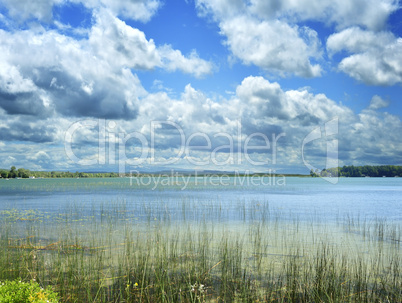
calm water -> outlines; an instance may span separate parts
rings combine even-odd
[[[127,212],[136,215],[139,219],[169,215],[173,220],[190,219],[199,219],[199,216],[205,216],[212,220],[219,217],[220,220],[240,220],[248,208],[257,207],[262,204],[269,205],[270,210],[283,214],[285,219],[288,213],[297,216],[301,220],[320,219],[330,222],[342,217],[349,216],[370,219],[386,218],[388,222],[402,222],[402,178],[341,178],[338,184],[333,185],[318,178],[257,178],[229,177],[210,179],[189,177],[165,176],[158,179],[152,179],[148,177],[138,178],[84,179],[36,179],[0,180],[0,211],[13,209],[22,210],[34,210],[46,212],[62,212],[73,205],[83,211],[101,207],[107,209],[117,204],[123,205]]]
[[[58,247],[60,242],[66,247],[78,244],[95,250],[102,248],[99,252],[108,256],[104,267],[115,266],[128,245],[133,245],[132,250],[140,255],[151,254],[155,259],[163,247],[180,247],[176,255],[187,254],[189,246],[209,245],[211,267],[219,262],[222,239],[226,239],[235,246],[240,243],[245,268],[252,269],[268,268],[280,274],[290,255],[299,258],[301,262],[311,263],[324,246],[329,248],[334,257],[346,255],[351,265],[363,260],[367,264],[379,264],[375,271],[385,272],[400,260],[402,215],[402,178],[342,178],[336,186],[317,178],[259,178],[227,177],[210,179],[165,177],[161,179],[138,178],[88,179],[62,179],[0,180],[0,239],[4,236],[14,247],[24,248],[27,242],[40,247]],[[49,262],[59,255],[45,249],[41,251]],[[86,255],[89,264],[100,257],[95,253]]]

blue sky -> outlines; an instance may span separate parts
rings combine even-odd
[[[48,0],[42,1],[0,0],[0,167],[6,168],[12,165],[37,170],[99,170],[103,171],[132,170],[154,171],[167,169],[294,172],[307,173],[311,167],[323,168],[327,165],[402,164],[402,86],[402,17],[401,2],[392,0],[318,0],[286,1],[178,0],[171,1],[113,0]],[[337,121],[336,134],[326,139],[324,130],[330,121]],[[322,134],[313,141],[305,141],[316,130]]]

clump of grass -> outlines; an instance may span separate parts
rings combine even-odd
[[[50,287],[46,288],[42,288],[39,284],[34,281],[24,282],[19,279],[18,280],[8,281],[10,280],[0,281],[0,302],[5,303],[23,303],[27,302],[36,303],[46,303],[44,302],[57,303],[58,301],[58,294],[53,291]]]

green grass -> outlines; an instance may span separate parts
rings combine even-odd
[[[177,201],[177,213],[172,213],[165,209],[162,202],[152,207],[144,205],[140,213],[131,213],[125,201],[113,201],[107,205],[92,205],[89,211],[76,203],[57,214],[12,210],[0,213],[0,281],[20,279],[24,281],[36,280],[42,287],[51,286],[60,296],[60,302],[402,302],[401,257],[401,226],[383,219],[369,220],[348,217],[339,219],[336,223],[326,223],[317,218],[302,220],[290,214],[285,215],[270,209],[268,204],[256,202],[249,207],[245,202],[234,202],[237,221],[225,221],[225,211],[216,200],[209,205],[200,206],[198,201]]]
[[[35,303],[58,303],[58,295],[50,288],[45,289],[41,288],[39,284],[34,281],[24,282],[18,279],[14,281],[0,281],[0,303],[24,303],[28,302]]]

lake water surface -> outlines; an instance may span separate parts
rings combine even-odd
[[[117,302],[122,294],[156,302],[167,295],[165,286],[169,284],[172,301],[178,300],[176,295],[193,298],[195,284],[206,288],[211,302],[220,297],[226,297],[225,302],[232,302],[239,292],[253,291],[255,296],[265,301],[277,297],[279,302],[292,294],[308,293],[318,303],[317,294],[325,288],[322,298],[327,298],[337,292],[335,301],[343,302],[359,294],[357,301],[383,301],[390,297],[396,302],[402,298],[401,258],[402,240],[402,178],[341,178],[336,186],[319,178],[216,176],[208,178],[167,175],[161,177],[141,176],[133,178],[77,179],[38,179],[0,180],[0,259],[13,261],[0,262],[0,273],[6,278],[24,276],[55,285],[68,297],[82,298],[82,302],[91,302],[102,292],[106,302]],[[93,294],[86,290],[94,288]]]
[[[105,209],[116,203],[124,203],[127,211],[138,214],[139,218],[144,215],[144,211],[152,212],[153,217],[168,212],[174,219],[181,220],[184,214],[189,218],[208,213],[209,219],[214,220],[214,213],[219,208],[221,220],[236,220],[242,217],[239,208],[243,211],[261,204],[269,205],[270,210],[282,213],[284,218],[290,213],[300,219],[320,218],[330,222],[346,216],[368,219],[382,218],[392,222],[402,222],[402,178],[340,178],[338,184],[334,185],[319,178],[273,177],[258,178],[230,177],[212,179],[188,177],[182,179],[175,176],[166,176],[159,179],[148,177],[138,178],[74,179],[34,179],[0,180],[0,210],[14,209],[25,210],[35,210],[49,212],[59,212],[69,206],[74,205],[85,211],[101,205]]]

